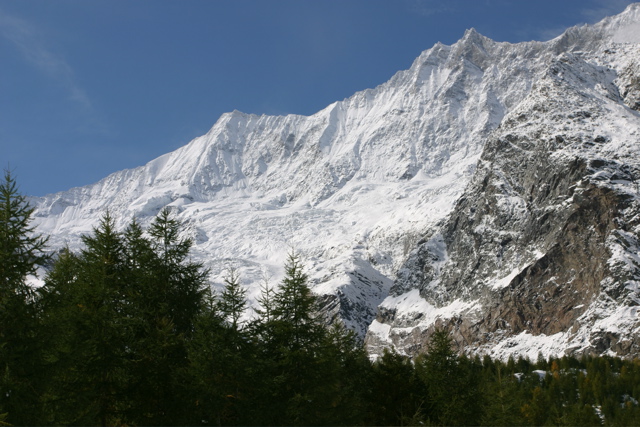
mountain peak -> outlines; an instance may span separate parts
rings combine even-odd
[[[609,31],[612,36],[613,41],[617,43],[640,43],[640,3],[635,3],[630,5],[620,14],[611,18],[611,22]]]
[[[602,39],[605,43],[611,41],[615,43],[640,43],[640,3],[632,3],[624,11],[616,15],[610,16],[593,25],[570,28],[567,32],[579,33],[579,36],[589,41],[589,39]]]
[[[479,40],[486,39],[486,37],[481,34],[473,27],[467,29],[464,34],[462,38],[462,40],[471,39],[475,40]]]
[[[616,16],[629,16],[633,17],[630,19],[639,20],[640,18],[640,2],[636,2],[636,3],[629,4],[622,13],[621,13]]]
[[[488,42],[492,43],[495,41],[478,32],[475,28],[472,27],[466,30],[462,38],[455,44],[476,44],[481,46]]]
[[[625,66],[634,49],[611,49],[612,54],[560,56],[574,51],[600,47],[613,33],[628,41],[640,10],[636,4],[621,15],[588,27],[575,27],[554,41],[516,44],[494,42],[471,28],[452,47],[439,43],[420,54],[409,70],[400,71],[387,82],[337,102],[312,115],[260,116],[234,111],[223,114],[207,134],[139,168],[118,172],[91,186],[44,197],[36,201],[38,227],[51,236],[53,250],[67,245],[75,250],[106,209],[124,225],[134,216],[144,224],[167,205],[189,226],[195,240],[194,257],[211,268],[214,285],[220,282],[229,263],[240,268],[250,299],[258,298],[261,279],[270,275],[277,281],[289,248],[295,247],[306,260],[312,289],[321,296],[327,311],[363,336],[381,309],[379,331],[403,334],[407,325],[417,328],[414,338],[428,330],[427,320],[483,308],[469,297],[473,284],[484,296],[536,273],[523,262],[547,262],[544,251],[564,229],[546,230],[547,211],[573,208],[590,200],[575,176],[593,165],[604,169],[594,182],[627,189],[626,178],[639,182],[638,176],[614,168],[638,144],[619,136],[638,128],[628,107],[613,104],[623,95],[630,106],[636,105],[635,68]],[[459,253],[486,248],[486,258],[445,269],[448,261],[463,259],[455,253],[448,227],[460,231]],[[536,206],[538,196],[549,202],[529,218],[542,223],[530,228],[532,236],[520,236],[522,215]],[[515,244],[541,236],[540,254]],[[558,161],[574,159],[587,152],[594,157],[567,168]],[[483,268],[467,272],[475,282],[455,279],[454,274],[476,265]],[[467,300],[451,301],[451,313],[436,305],[455,294]],[[552,183],[544,165],[557,163]],[[610,131],[614,125],[622,123],[631,130]],[[393,297],[385,303],[398,270]],[[612,246],[621,257],[625,251]],[[565,169],[574,174],[564,179]],[[576,88],[573,82],[588,82]],[[602,63],[587,63],[595,58]]]
[[[482,99],[494,100],[486,105],[503,108],[500,123],[487,138],[473,178],[441,225],[428,228],[398,273],[388,298],[380,305],[377,319],[371,324],[366,342],[372,354],[387,346],[415,355],[426,348],[434,328],[446,328],[462,352],[492,354],[501,358],[523,356],[535,359],[540,351],[546,357],[567,354],[604,354],[635,357],[640,353],[640,323],[636,307],[640,297],[640,265],[635,261],[640,247],[640,194],[634,183],[639,172],[638,113],[638,46],[608,49],[612,43],[637,43],[639,5],[634,5],[621,14],[596,24],[572,27],[550,42],[511,45],[497,44],[484,55],[470,30],[452,51],[476,65],[490,64],[476,68],[453,62],[455,71],[465,70],[465,77],[475,74],[475,85],[487,87]],[[510,79],[529,80],[525,90],[513,87],[519,93],[510,102],[498,103],[512,93],[504,87]],[[448,92],[451,104],[464,97],[461,83]],[[496,87],[490,81],[494,72],[504,77]]]

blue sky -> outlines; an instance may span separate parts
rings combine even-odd
[[[631,1],[611,0],[216,0],[0,0],[0,163],[15,173],[22,193],[37,196],[93,183],[115,171],[139,166],[206,133],[222,113],[236,109],[252,114],[312,114],[333,102],[351,96],[354,92],[381,84],[399,70],[408,68],[418,55],[438,42],[454,44],[470,26],[496,41],[550,40],[572,25],[597,22],[604,17],[621,12]]]

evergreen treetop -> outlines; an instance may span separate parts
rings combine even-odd
[[[35,273],[38,266],[43,266],[49,258],[44,251],[48,238],[35,234],[35,230],[30,224],[34,209],[29,206],[24,196],[19,193],[16,181],[9,170],[5,170],[4,180],[0,185],[0,290],[4,293],[19,288],[27,275]]]

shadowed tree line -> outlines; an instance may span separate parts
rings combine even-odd
[[[84,239],[82,251],[63,250],[50,259],[45,254],[46,239],[36,234],[29,224],[33,211],[19,193],[13,176],[7,172],[0,186],[0,424],[28,425],[640,425],[640,361],[604,357],[558,358],[533,362],[524,359],[503,361],[455,354],[446,331],[436,331],[427,352],[413,360],[393,352],[385,352],[377,361],[371,361],[354,335],[339,325],[327,326],[316,315],[316,302],[299,256],[293,254],[286,260],[284,278],[276,289],[265,283],[255,317],[246,321],[247,301],[236,270],[228,271],[222,292],[212,293],[207,283],[208,270],[188,257],[192,243],[170,211],[163,209],[147,229],[132,221],[124,231],[118,231],[108,212]],[[41,266],[48,267],[43,287],[34,289],[26,281]]]

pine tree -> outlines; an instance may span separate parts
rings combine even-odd
[[[304,268],[298,255],[291,253],[285,265],[285,275],[280,287],[274,296],[273,315],[277,325],[282,343],[291,352],[303,352],[318,343],[322,329],[315,315],[315,306],[316,300],[308,285],[308,276],[304,272]]]
[[[421,421],[429,415],[424,404],[425,389],[417,377],[414,367],[409,357],[401,355],[396,352],[385,349],[383,355],[373,364],[371,373],[368,400],[369,408],[366,420],[368,425],[405,425],[410,420]]]
[[[78,391],[71,378],[75,367],[73,361],[75,327],[68,327],[75,324],[74,318],[77,313],[79,301],[75,299],[77,274],[79,274],[79,261],[78,256],[70,251],[68,247],[56,253],[52,267],[45,277],[45,285],[38,290],[42,319],[42,325],[44,333],[51,338],[45,356],[47,371],[47,390],[42,399],[42,404],[47,416],[47,424],[69,424],[71,420],[75,418],[76,407],[70,402]]]
[[[521,412],[527,424],[535,426],[544,425],[550,417],[549,411],[553,404],[550,400],[548,395],[545,391],[542,386],[536,386],[531,392],[531,399],[521,407]]]
[[[5,171],[4,180],[0,185],[0,391],[0,414],[6,413],[6,422],[18,424],[38,423],[39,404],[38,400],[43,374],[39,359],[45,345],[40,335],[35,300],[35,293],[26,281],[28,275],[35,274],[38,267],[43,265],[49,260],[44,251],[47,239],[35,233],[34,228],[30,226],[33,210],[27,203],[25,197],[19,194],[16,182],[9,171]]]
[[[234,330],[239,330],[239,322],[246,309],[247,304],[246,297],[246,290],[242,288],[237,270],[230,268],[224,278],[225,286],[219,297],[218,306],[220,311],[227,321],[230,327]]]
[[[257,301],[259,305],[254,310],[257,315],[255,319],[248,324],[248,329],[250,333],[261,345],[263,351],[270,345],[274,343],[274,338],[271,333],[275,322],[274,311],[274,296],[276,291],[274,287],[270,285],[269,278],[265,276],[261,287],[261,295]]]
[[[185,424],[223,425],[225,412],[226,396],[222,379],[226,371],[224,351],[228,348],[224,337],[225,321],[218,310],[218,301],[211,293],[207,293],[201,311],[195,319],[194,332],[191,340],[187,341],[187,348],[188,364],[186,376],[190,387],[188,403],[188,415]]]
[[[207,270],[199,263],[192,262],[188,259],[193,240],[184,236],[184,226],[165,208],[155,218],[148,230],[148,238],[135,221],[125,231],[125,252],[129,254],[128,278],[134,285],[130,299],[135,311],[133,315],[135,322],[134,334],[135,340],[131,345],[131,396],[135,405],[129,413],[129,421],[134,424],[156,424],[163,425],[179,423],[185,412],[187,391],[182,376],[188,365],[187,344],[192,338],[198,314],[203,309]]]
[[[156,254],[156,265],[153,266],[154,272],[155,287],[153,291],[159,300],[158,302],[166,312],[178,332],[188,334],[192,329],[193,320],[199,311],[203,301],[206,279],[209,274],[208,270],[200,263],[193,262],[188,260],[189,254],[194,241],[190,238],[182,236],[183,225],[172,215],[170,209],[166,208],[160,212],[151,225],[148,231],[151,238],[152,247]]]
[[[525,423],[520,413],[518,380],[513,375],[505,374],[503,365],[500,361],[492,362],[489,357],[485,357],[485,367],[490,364],[495,366],[495,371],[491,373],[492,375],[484,377],[484,390],[486,394],[486,403],[482,419],[482,424],[490,426],[500,426],[521,425]]]
[[[265,424],[308,424],[307,417],[314,412],[313,394],[318,381],[317,357],[323,342],[326,331],[315,316],[315,299],[307,283],[308,279],[298,255],[291,253],[285,265],[285,276],[278,289],[274,294],[269,308],[270,320],[264,316],[264,306],[260,319],[253,325],[252,330],[260,339],[261,375],[259,379],[262,391],[269,394],[262,404],[259,416]]]
[[[126,393],[130,379],[128,375],[133,330],[131,320],[131,309],[128,298],[130,284],[126,272],[126,258],[122,235],[116,231],[114,218],[107,212],[91,235],[83,236],[84,249],[77,256],[62,252],[48,275],[41,293],[47,327],[56,338],[50,352],[52,382],[46,405],[52,409],[52,423],[65,424],[95,424],[106,425],[122,423],[130,401]]]
[[[316,349],[313,366],[313,372],[308,372],[306,381],[308,389],[307,396],[311,404],[305,406],[304,422],[308,424],[325,425],[357,425],[363,423],[367,410],[365,399],[369,389],[369,376],[371,365],[366,353],[353,331],[348,330],[340,323],[335,323],[325,328],[323,340]]]
[[[191,240],[181,237],[182,225],[164,210],[152,224],[148,233],[134,220],[123,233],[116,231],[114,220],[108,212],[89,236],[83,236],[84,249],[77,256],[63,250],[55,263],[41,292],[44,317],[48,328],[56,338],[48,359],[52,360],[53,379],[46,405],[52,415],[51,422],[61,424],[154,424],[163,425],[181,423],[188,405],[185,399],[189,393],[183,377],[188,366],[187,345],[195,330],[196,318],[203,308],[207,271],[199,264],[188,261]]]
[[[254,352],[253,346],[248,338],[247,329],[240,321],[245,312],[247,306],[246,291],[242,288],[238,271],[230,267],[224,278],[225,285],[223,290],[217,298],[217,308],[224,321],[220,333],[224,342],[218,349],[221,365],[225,368],[218,374],[219,384],[224,394],[224,404],[220,422],[227,424],[244,424],[248,418],[246,413],[251,410],[251,403],[248,398],[249,390],[252,386],[248,374],[248,367],[253,363],[252,359]]]
[[[416,372],[427,388],[428,404],[431,421],[445,425],[465,425],[477,423],[480,417],[479,413],[481,404],[479,391],[478,376],[479,367],[475,366],[472,361],[465,357],[457,357],[447,332],[443,330],[436,330],[431,338],[427,354],[419,357],[416,361]]]
[[[254,310],[259,316],[263,323],[267,323],[273,320],[273,297],[276,290],[270,284],[270,280],[266,273],[263,277],[261,287],[261,295],[257,301],[260,306]]]
[[[38,266],[43,266],[49,258],[44,251],[48,239],[40,235],[36,235],[34,228],[30,226],[34,209],[29,206],[25,197],[19,193],[16,182],[9,171],[5,171],[4,182],[0,183],[0,304],[12,294],[20,294],[23,298],[30,293],[29,288],[25,283],[26,276],[35,273]]]

